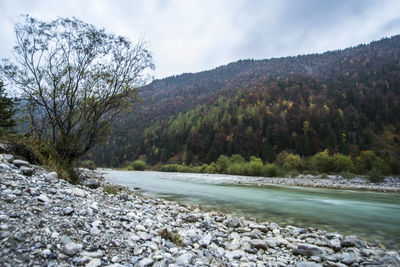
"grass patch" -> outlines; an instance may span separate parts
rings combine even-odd
[[[368,172],[366,177],[370,182],[375,183],[379,183],[384,181],[385,177],[380,169],[374,168],[372,170]]]
[[[163,239],[168,240],[169,240],[176,245],[182,247],[183,245],[183,239],[181,235],[176,231],[169,231],[166,229],[162,229],[164,230],[160,230],[158,233]]]
[[[106,193],[111,195],[115,195],[119,193],[120,191],[121,190],[117,187],[112,185],[107,185],[109,186],[105,186],[103,190]]]

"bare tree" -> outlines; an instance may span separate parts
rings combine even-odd
[[[140,40],[137,44],[133,44],[124,37],[113,35],[77,19],[59,18],[50,22],[43,22],[26,15],[23,23],[15,24],[16,41],[13,60],[3,60],[1,71],[11,84],[21,92],[22,99],[26,100],[26,105],[30,119],[32,133],[41,140],[50,143],[62,159],[70,163],[84,154],[96,144],[105,140],[110,130],[110,125],[123,110],[138,102],[138,92],[136,88],[147,82],[148,70],[154,69],[151,53],[147,49],[144,41]]]

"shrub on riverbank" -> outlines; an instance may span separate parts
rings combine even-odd
[[[147,168],[147,164],[142,160],[135,160],[137,161],[133,161],[128,167],[128,170],[133,170],[142,171],[146,169]]]
[[[372,151],[362,151],[358,157],[341,154],[340,153],[330,154],[327,149],[308,158],[302,158],[298,155],[291,153],[284,152],[280,153],[274,163],[263,163],[262,159],[251,155],[250,161],[246,161],[241,155],[235,154],[230,157],[222,155],[214,162],[199,166],[172,164],[163,165],[160,170],[168,172],[178,172],[207,173],[211,174],[216,173],[235,175],[253,176],[276,177],[285,177],[283,176],[297,177],[300,173],[306,174],[321,175],[328,178],[327,174],[338,174],[345,178],[354,178],[356,174],[364,174],[372,181],[377,182],[381,181],[384,176],[393,173],[400,168],[400,164],[396,160],[392,158],[388,161],[376,156]]]

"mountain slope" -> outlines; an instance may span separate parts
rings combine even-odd
[[[398,153],[400,101],[400,35],[368,44],[342,50],[310,55],[264,60],[242,60],[208,71],[192,74],[185,74],[155,81],[150,85],[141,89],[141,95],[144,101],[143,107],[129,114],[116,124],[114,136],[109,143],[94,150],[94,157],[98,163],[109,166],[117,166],[143,155],[153,164],[160,161],[165,162],[172,159],[189,163],[209,162],[214,160],[221,154],[231,154],[238,153],[247,157],[254,155],[261,157],[266,161],[271,161],[281,150],[290,150],[305,156],[310,155],[327,148],[344,153],[357,153],[361,150],[383,148],[381,152]]]

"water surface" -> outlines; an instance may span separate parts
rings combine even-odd
[[[239,185],[234,183],[242,178],[236,176],[177,173],[117,171],[108,171],[105,178],[117,184],[141,188],[141,193],[148,196],[166,198],[192,204],[197,204],[203,207],[222,211],[236,215],[256,218],[265,221],[273,221],[283,225],[294,225],[300,227],[313,227],[343,234],[355,235],[375,244],[379,244],[392,248],[400,249],[400,194],[396,193],[364,192],[358,191],[274,185],[267,186],[249,185]]]

